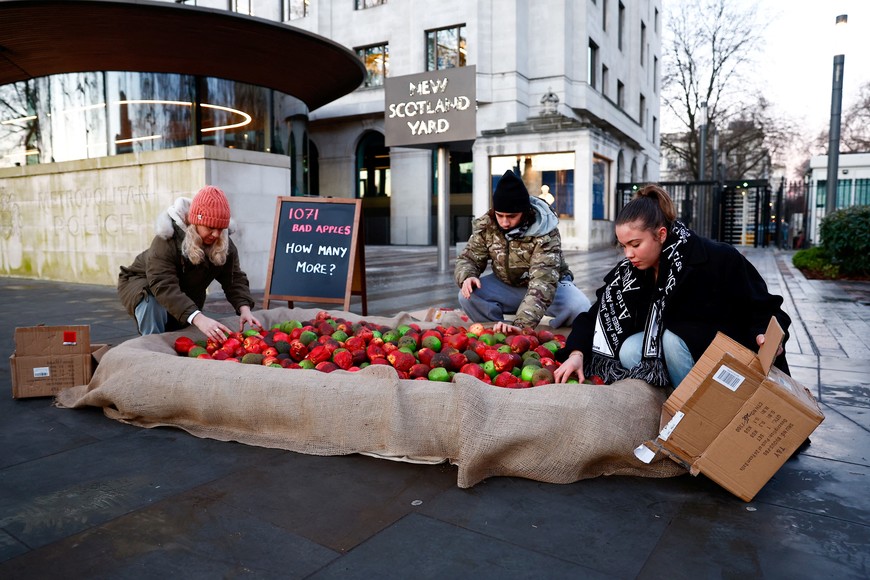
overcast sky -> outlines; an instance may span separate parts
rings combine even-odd
[[[759,57],[760,69],[769,80],[764,85],[770,100],[783,108],[815,134],[829,126],[830,121],[833,66],[836,42],[840,42],[840,51],[845,55],[843,99],[844,110],[856,99],[860,85],[870,81],[870,0],[756,0],[760,10],[769,17],[764,54]],[[848,14],[848,23],[843,27],[836,27],[835,21],[838,14]],[[839,28],[845,28],[843,36],[839,32]]]

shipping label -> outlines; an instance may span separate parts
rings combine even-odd
[[[715,380],[733,392],[736,391],[746,378],[726,365],[722,365],[713,376],[714,381]]]

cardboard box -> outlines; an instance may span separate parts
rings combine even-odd
[[[431,307],[425,310],[420,310],[408,313],[418,320],[426,322],[435,322],[441,324],[467,324],[471,322],[465,313],[459,309]]]
[[[720,333],[664,404],[659,435],[654,441],[648,441],[637,448],[634,455],[649,464],[657,452],[662,452],[685,467],[694,475],[703,474],[746,502],[751,500],[824,419],[818,404],[807,388],[772,365],[784,334],[776,319],[772,318],[765,335],[765,343],[757,354]]]
[[[100,358],[109,349],[108,345],[90,344],[89,326],[39,326],[18,328],[15,331],[15,351],[10,357],[10,367],[12,378],[12,397],[19,398],[54,396],[62,389],[88,383]]]

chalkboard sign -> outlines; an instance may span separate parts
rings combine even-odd
[[[351,294],[362,295],[363,316],[367,314],[366,307],[362,242],[359,230],[361,201],[357,199],[292,197],[278,197],[273,238],[264,298],[264,308],[268,309],[271,299],[287,300],[291,308],[293,300],[343,304],[345,312],[349,310]]]

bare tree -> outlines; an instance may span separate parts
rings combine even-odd
[[[841,148],[848,152],[870,152],[870,82],[865,82],[860,88],[859,94],[855,103],[848,107],[842,118],[841,133]]]
[[[675,0],[667,17],[668,35],[663,44],[663,103],[680,130],[662,135],[662,148],[677,161],[685,179],[696,179],[699,169],[699,150],[702,103],[707,103],[707,129],[717,128],[719,132],[719,151],[725,153],[727,174],[742,178],[745,171],[763,172],[765,167],[769,170],[779,140],[789,133],[788,126],[776,118],[767,102],[754,91],[745,89],[754,84],[745,75],[752,70],[751,57],[761,48],[765,23],[758,15],[756,7],[749,3],[736,3],[731,0]],[[712,176],[711,139],[708,135],[706,177]]]
[[[840,152],[861,153],[870,152],[870,82],[866,82],[860,87],[858,96],[855,101],[846,106],[841,117],[841,133]],[[829,132],[830,128],[826,126],[812,139],[805,142],[800,154],[802,160],[795,172],[795,177],[801,177],[808,171],[811,157],[818,155],[826,155],[829,147]]]

